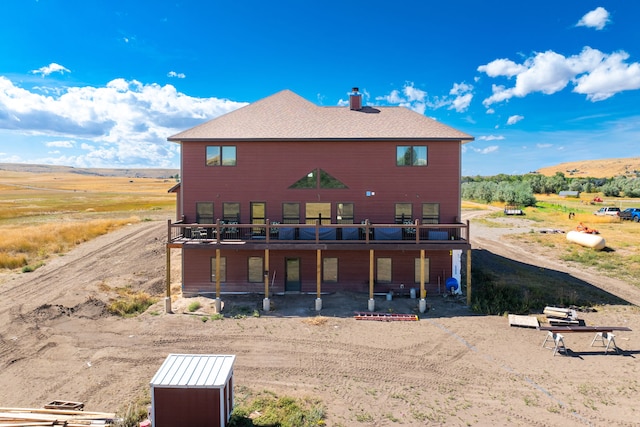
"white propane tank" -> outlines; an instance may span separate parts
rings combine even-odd
[[[569,231],[566,236],[566,239],[571,242],[576,243],[583,246],[592,248],[596,250],[600,250],[604,249],[605,245],[605,240],[602,236],[594,234],[584,233],[576,231]]]

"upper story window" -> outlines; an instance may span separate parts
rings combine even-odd
[[[205,224],[214,224],[214,206],[213,202],[196,202],[196,223]]]
[[[298,224],[300,220],[300,203],[290,203],[286,202],[282,204],[282,222],[285,224]]]
[[[427,166],[427,146],[397,146],[396,156],[396,160],[397,166]]]
[[[440,222],[439,219],[439,207],[440,207],[439,203],[422,203],[422,224],[432,223],[436,224]]]
[[[236,156],[236,146],[206,146],[206,166],[235,166],[237,161]]]

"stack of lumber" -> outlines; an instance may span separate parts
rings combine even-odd
[[[568,325],[575,324],[579,324],[579,320],[577,318],[577,314],[576,310],[556,307],[546,306],[543,312],[549,320],[549,323],[557,325],[561,325],[563,324]]]
[[[522,315],[508,314],[509,325],[512,326],[529,328],[533,328],[537,329],[540,326],[537,317],[533,316],[526,316]]]
[[[355,312],[355,320],[366,320],[389,321],[419,321],[418,315],[410,314],[382,313],[378,312]]]
[[[0,427],[19,426],[57,426],[76,427],[99,426],[111,426],[115,425],[115,414],[111,413],[95,412],[90,412],[74,410],[40,409],[20,408],[0,408]]]

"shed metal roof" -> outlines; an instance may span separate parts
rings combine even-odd
[[[474,140],[472,136],[404,107],[363,107],[359,110],[351,110],[348,106],[340,107],[325,107],[316,105],[289,90],[284,90],[275,94],[189,129],[172,136],[167,139],[175,142],[229,140],[334,140],[357,139],[379,140],[394,139],[455,140],[464,143]]]
[[[232,373],[236,355],[216,355],[194,354],[169,354],[162,365],[151,380],[150,384],[152,387],[169,388],[223,388]]]

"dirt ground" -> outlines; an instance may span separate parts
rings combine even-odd
[[[223,296],[224,312],[247,313],[221,320],[201,320],[213,311],[213,300],[202,298],[199,313],[188,313],[187,307],[194,299],[174,299],[173,314],[165,314],[162,300],[139,317],[123,319],[105,313],[108,290],[127,285],[159,294],[164,290],[166,222],[158,221],[135,224],[84,244],[66,255],[55,258],[33,273],[0,274],[0,407],[39,407],[53,400],[82,401],[87,410],[116,412],[148,390],[149,381],[169,353],[236,354],[235,388],[320,399],[326,406],[328,426],[395,426],[462,425],[495,426],[640,425],[638,394],[640,390],[640,289],[590,270],[572,268],[557,260],[547,248],[515,246],[502,238],[505,233],[529,232],[532,226],[523,219],[507,219],[503,228],[485,228],[473,222],[482,211],[468,211],[463,215],[472,221],[473,258],[490,262],[492,257],[509,258],[540,270],[540,274],[565,274],[590,286],[597,286],[621,298],[621,303],[579,315],[588,325],[629,326],[633,331],[615,335],[622,354],[604,353],[602,348],[591,347],[591,334],[565,335],[568,354],[552,356],[552,351],[541,347],[546,333],[533,329],[509,327],[506,317],[473,315],[462,299],[427,296],[428,312],[418,313],[418,300],[409,298],[376,298],[376,310],[419,314],[419,322],[383,322],[354,319],[354,311],[367,311],[367,294],[336,294],[323,296],[322,319],[315,310],[315,295],[273,295],[270,312],[262,313],[262,295]],[[179,281],[179,253],[174,249],[172,278]]]

